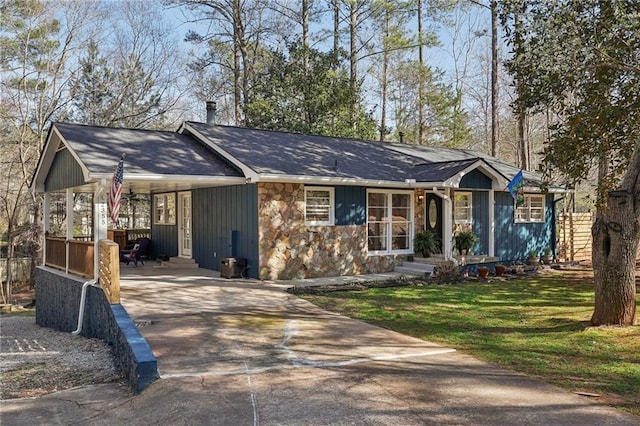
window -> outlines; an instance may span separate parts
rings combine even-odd
[[[525,223],[528,222],[544,222],[545,214],[544,215],[545,203],[545,197],[541,194],[523,194],[523,204],[515,208],[515,222]]]
[[[454,216],[456,224],[472,224],[472,194],[468,192],[456,192],[454,198]]]
[[[317,187],[305,187],[305,225],[310,226],[330,226],[334,225],[334,188]]]
[[[367,246],[369,253],[380,254],[396,254],[411,253],[413,238],[413,193],[376,190],[367,193]]]
[[[174,193],[167,194],[154,194],[154,223],[160,225],[175,225],[175,211],[176,199]]]

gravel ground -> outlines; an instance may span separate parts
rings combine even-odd
[[[98,339],[90,339],[38,326],[33,316],[2,314],[0,318],[0,399],[32,397],[84,385],[114,382],[123,380],[115,368],[110,346]]]

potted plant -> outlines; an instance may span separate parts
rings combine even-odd
[[[456,233],[454,237],[455,245],[457,250],[460,255],[469,254],[474,245],[479,239],[470,231],[461,231]]]
[[[499,277],[503,276],[506,271],[506,266],[501,264],[497,264],[495,267],[495,273],[497,277]]]
[[[479,277],[483,278],[487,278],[489,274],[489,268],[485,266],[481,266],[479,267],[478,268],[478,273]]]
[[[437,238],[434,233],[428,230],[424,230],[416,234],[414,240],[414,251],[421,253],[423,257],[428,257],[432,254],[438,252],[439,248],[439,242]]]
[[[551,263],[553,259],[551,253],[551,248],[549,247],[545,247],[542,254],[541,261],[545,264],[549,264]]]
[[[539,260],[538,251],[536,250],[532,250],[529,255],[527,262],[530,265],[537,265],[539,264]]]

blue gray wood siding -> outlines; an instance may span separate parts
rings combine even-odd
[[[366,222],[366,188],[357,186],[336,186],[334,190],[335,212],[335,224],[339,226],[350,225],[364,225]]]
[[[495,192],[495,255],[505,262],[510,261],[525,260],[534,249],[541,253],[546,246],[555,251],[555,207],[553,195],[547,195],[545,201],[545,221],[541,223],[514,223],[514,200],[508,192]]]
[[[487,190],[492,188],[492,180],[477,169],[475,169],[462,177],[459,187],[461,189],[487,189]]]
[[[489,196],[488,191],[472,191],[472,228],[473,232],[480,240],[474,245],[473,254],[488,254],[488,248],[490,227],[489,220]]]
[[[162,255],[165,255],[170,257],[178,255],[178,228],[177,223],[172,225],[157,225],[152,219],[151,232],[151,244],[150,249],[152,258]],[[151,213],[151,217],[154,218],[154,202],[152,194]],[[177,205],[177,194],[175,192],[175,197]],[[177,217],[177,212],[174,212],[174,217]]]
[[[192,190],[192,200],[193,244],[192,249],[193,257],[201,267],[219,271],[221,259],[234,255],[248,259],[248,276],[252,278],[258,278],[259,271],[258,264],[258,192],[256,184],[239,185]]]
[[[55,156],[48,174],[45,181],[45,191],[49,192],[62,190],[79,186],[84,184],[84,178],[81,167],[66,148],[57,152]]]

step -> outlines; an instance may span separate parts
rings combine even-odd
[[[161,264],[162,267],[170,268],[191,269],[195,269],[199,268],[199,266],[194,259],[189,258],[175,257],[171,257],[169,261],[163,261]]]
[[[423,263],[405,262],[401,266],[397,266],[394,268],[394,272],[398,272],[407,275],[426,277],[431,276],[434,272],[436,267],[437,266]]]

